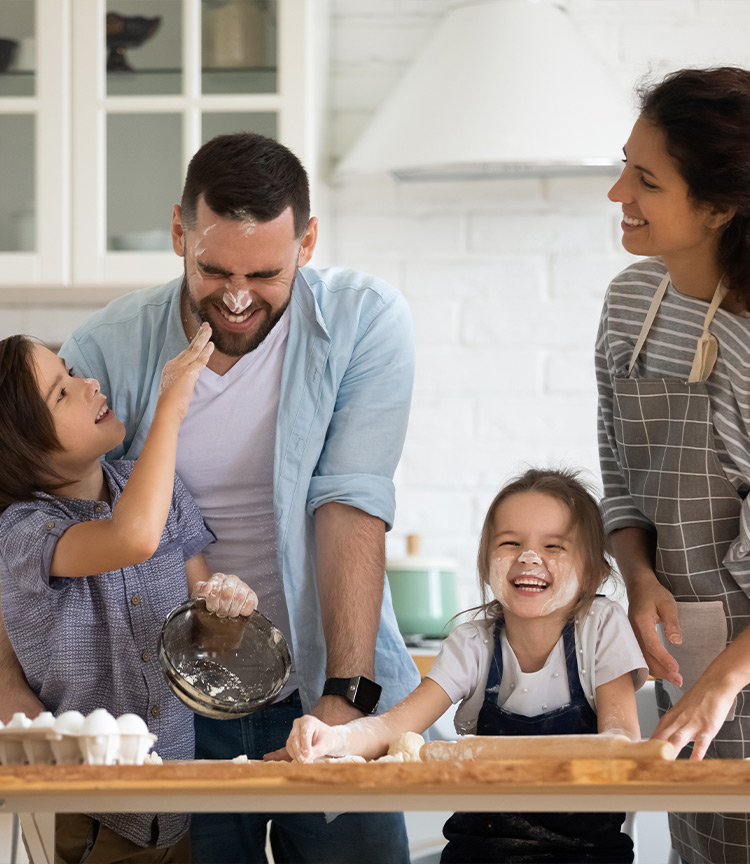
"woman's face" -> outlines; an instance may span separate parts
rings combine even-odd
[[[678,269],[678,265],[700,260],[698,256],[709,255],[715,257],[718,240],[717,221],[721,224],[724,219],[718,219],[710,206],[697,204],[690,199],[687,183],[678,171],[677,164],[667,151],[665,134],[641,116],[636,123],[624,148],[625,166],[620,177],[607,194],[611,201],[622,203],[622,244],[629,253],[642,256],[662,256],[669,270]]]
[[[489,585],[494,595],[504,608],[506,617],[510,614],[526,618],[536,618],[556,614],[566,616],[580,597],[582,567],[575,534],[570,525],[570,514],[566,506],[554,497],[538,492],[520,492],[504,500],[496,510],[490,551]]]

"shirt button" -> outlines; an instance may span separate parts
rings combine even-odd
[[[586,674],[586,670],[585,669],[581,669],[581,673],[584,674]]]
[[[137,606],[141,603],[141,599],[139,595],[138,596],[137,594],[132,596],[131,601],[132,604]]]
[[[159,717],[160,715],[160,710],[159,706],[153,706],[150,711],[151,715],[154,717]]]
[[[511,689],[515,689],[515,686],[517,686],[513,683],[510,685]]]
[[[529,692],[528,691],[528,688],[522,688],[522,692],[525,693]]]
[[[81,522],[85,522],[90,521],[90,518],[88,516],[84,515],[85,516],[82,516],[80,520]]]
[[[554,678],[558,678],[559,677],[559,673],[554,672],[552,677]]]
[[[142,661],[146,662],[150,661],[151,657],[150,651],[144,650],[141,655]]]
[[[542,710],[546,710],[548,706],[546,705],[542,705]]]
[[[581,648],[578,649],[580,654],[584,653],[583,652],[583,649]]]
[[[96,505],[94,509],[96,513],[101,513],[105,512],[106,508],[106,505],[100,502]]]
[[[55,526],[55,522],[51,521],[50,521],[45,524],[45,528],[49,530],[53,529]]]

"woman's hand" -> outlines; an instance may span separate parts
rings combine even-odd
[[[747,628],[714,659],[696,682],[682,697],[673,708],[662,717],[651,738],[670,741],[678,752],[689,742],[695,742],[691,759],[702,759],[708,747],[726,720],[735,696],[750,683],[750,628]]]
[[[675,601],[671,593],[658,582],[652,571],[647,578],[643,577],[629,584],[628,593],[629,605],[628,616],[650,672],[654,677],[667,680],[679,687],[682,683],[682,677],[679,672],[679,665],[663,645],[656,630],[656,625],[661,622],[666,639],[673,644],[681,644],[682,640]]]
[[[211,332],[210,326],[204,322],[186,349],[165,364],[160,382],[158,403],[160,407],[169,407],[175,412],[180,422],[184,420],[199,373],[206,365],[214,348],[214,344],[210,342]]]
[[[329,726],[310,714],[295,720],[286,745],[286,750],[293,760],[308,763],[326,756],[337,757],[349,755],[347,740],[349,736],[349,730],[344,726]]]
[[[699,760],[703,758],[710,744],[725,721],[740,688],[736,688],[711,675],[708,671],[680,699],[675,706],[662,717],[651,737],[655,739],[670,741],[678,754],[690,741],[694,742],[691,760]]]
[[[206,601],[206,608],[220,617],[227,617],[248,616],[257,608],[258,600],[256,593],[240,579],[236,575],[219,573],[213,573],[209,580],[196,582],[192,592],[192,597],[203,597]]]

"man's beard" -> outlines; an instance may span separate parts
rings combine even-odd
[[[212,308],[215,304],[221,306],[223,301],[214,299],[211,295],[198,303],[191,294],[185,272],[185,283],[189,307],[195,318],[200,322],[210,323],[212,330],[211,340],[218,352],[229,357],[240,357],[254,350],[263,342],[279,321],[289,304],[298,268],[296,268],[291,284],[289,296],[282,306],[274,312],[267,302],[258,298],[253,298],[252,307],[263,312],[263,317],[257,329],[248,334],[227,332],[220,327],[221,315]]]

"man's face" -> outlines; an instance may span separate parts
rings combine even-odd
[[[183,228],[179,206],[175,206],[172,225],[173,249],[184,258],[189,308],[195,320],[185,322],[186,333],[190,338],[201,321],[208,321],[217,350],[228,357],[239,357],[257,348],[279,320],[289,302],[297,269],[311,258],[316,236],[316,220],[312,218],[302,241],[295,236],[292,210],[288,208],[274,220],[263,223],[217,216],[200,197],[198,202],[195,225],[187,230]]]

